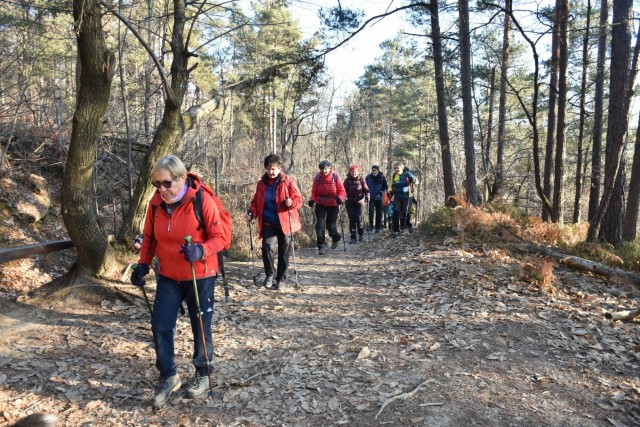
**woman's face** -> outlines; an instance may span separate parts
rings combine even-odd
[[[168,201],[173,200],[180,192],[183,188],[187,176],[182,176],[175,179],[172,176],[169,170],[161,169],[155,171],[152,177],[152,185],[158,189],[163,200]]]
[[[358,169],[355,169],[350,171],[351,176],[355,178],[358,177],[359,171]]]

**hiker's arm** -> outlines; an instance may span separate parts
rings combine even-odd
[[[150,265],[152,261],[154,256],[154,252],[153,231],[153,210],[150,204],[147,207],[143,229],[143,235],[142,244],[139,253],[139,257],[138,264],[145,264]]]
[[[346,191],[342,181],[338,174],[338,178],[336,181],[336,193],[337,197],[343,201],[346,199]]]

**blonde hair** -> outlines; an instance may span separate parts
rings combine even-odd
[[[164,170],[169,171],[171,175],[174,180],[187,174],[187,170],[184,164],[177,156],[173,155],[169,155],[161,158],[156,162],[152,170],[152,175],[159,170]]]

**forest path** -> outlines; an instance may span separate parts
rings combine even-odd
[[[0,423],[30,412],[45,411],[59,415],[62,425],[121,425],[330,426],[413,425],[436,426],[628,426],[640,424],[638,322],[607,322],[602,313],[633,305],[637,290],[557,267],[554,293],[541,292],[522,280],[521,263],[502,251],[480,248],[461,250],[459,242],[433,243],[416,233],[391,239],[387,232],[366,237],[363,244],[341,246],[320,257],[316,249],[296,248],[296,269],[302,290],[294,289],[293,258],[287,287],[280,293],[253,286],[252,276],[262,273],[261,262],[226,262],[233,303],[225,304],[221,287],[217,288],[214,326],[216,390],[222,395],[220,399],[203,401],[185,400],[182,390],[174,394],[165,408],[154,410],[146,403],[157,381],[147,307],[135,287],[115,285],[131,294],[131,302],[106,300],[98,307],[81,307],[67,298],[49,301],[50,307],[24,306],[4,312],[2,323],[13,322],[14,326],[3,330],[0,340]],[[183,384],[192,376],[190,327],[187,318],[181,315],[177,330],[176,353]],[[16,328],[15,322],[31,325]]]

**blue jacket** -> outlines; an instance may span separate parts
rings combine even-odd
[[[365,180],[372,198],[374,200],[382,200],[382,192],[388,191],[388,184],[386,179],[384,175],[380,171],[376,177],[371,173],[366,176]]]
[[[391,184],[392,186],[391,191],[394,197],[399,199],[406,200],[410,199],[411,191],[411,185],[415,179],[414,175],[409,172],[404,172],[401,174],[394,173],[391,180]]]

